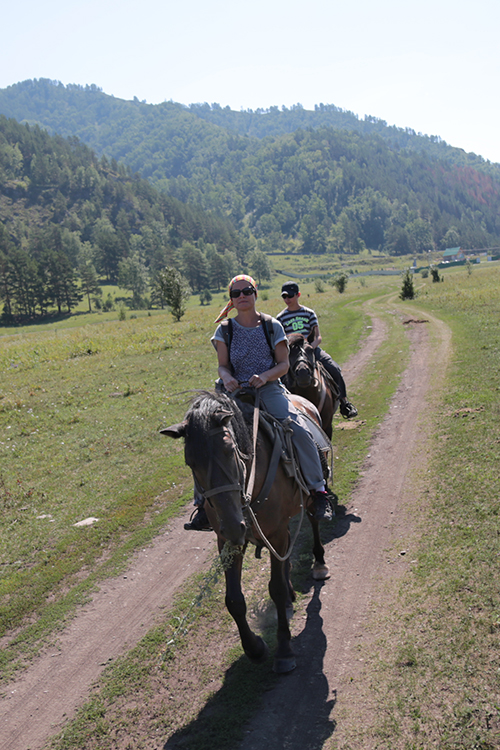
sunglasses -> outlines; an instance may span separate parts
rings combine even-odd
[[[297,295],[293,294],[290,294],[285,292],[281,294],[281,297],[284,299],[291,299]]]
[[[249,286],[242,289],[232,289],[229,293],[230,298],[233,299],[237,298],[242,294],[245,296],[250,296],[255,293],[255,289],[253,287]]]

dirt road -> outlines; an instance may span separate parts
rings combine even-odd
[[[363,474],[347,508],[345,517],[337,522],[333,538],[327,547],[326,561],[332,573],[331,579],[324,583],[317,583],[311,588],[305,625],[300,623],[293,643],[299,667],[266,696],[265,709],[258,714],[247,729],[246,738],[238,750],[260,750],[265,747],[295,750],[342,747],[344,725],[354,726],[371,707],[360,702],[356,682],[360,657],[357,647],[368,636],[365,627],[372,599],[381,593],[381,584],[403,573],[411,563],[411,550],[397,545],[399,540],[406,545],[413,532],[411,517],[407,512],[407,504],[418,502],[411,494],[412,482],[408,482],[417,460],[421,470],[425,432],[417,428],[418,420],[425,408],[432,370],[436,367],[437,348],[431,347],[429,326],[416,323],[406,327],[411,345],[411,358],[387,415],[374,438],[364,466]],[[439,343],[440,366],[444,370],[450,347],[450,331],[439,321],[433,320],[432,324]],[[344,373],[348,382],[352,382],[354,370],[345,367]],[[374,339],[380,335],[376,321]],[[365,741],[362,750],[371,750]]]
[[[385,551],[406,499],[403,491],[416,439],[415,424],[424,403],[429,381],[430,348],[426,326],[407,326],[411,344],[411,360],[387,416],[373,442],[362,478],[345,516],[337,523],[334,537],[328,545],[327,558],[333,577],[324,584],[316,584],[312,590],[305,624],[295,623],[295,647],[300,668],[282,680],[266,698],[266,707],[249,727],[242,749],[253,750],[265,746],[279,748],[320,748],[333,732],[337,695],[349,679],[350,670],[356,658],[354,646],[363,633],[363,623],[370,600],[387,563]],[[150,546],[135,556],[126,574],[107,581],[61,635],[57,646],[42,654],[20,678],[6,687],[0,706],[0,747],[4,750],[39,750],[84,701],[92,684],[109,661],[133,646],[155,622],[159,612],[169,605],[173,594],[186,578],[201,567],[215,549],[215,537],[209,534],[187,534],[182,527],[190,512],[188,507],[184,516],[178,519]],[[374,316],[372,330],[362,350],[343,369],[347,381],[352,383],[383,340],[386,332],[384,324]]]

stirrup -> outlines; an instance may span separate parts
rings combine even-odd
[[[354,417],[358,415],[358,411],[354,405],[348,401],[340,402],[340,413],[345,419],[349,419]]]
[[[313,502],[313,506],[309,514],[318,521],[331,521],[335,516],[335,506],[337,499],[336,495],[327,490],[323,491],[317,491],[317,490],[311,493],[311,497]]]

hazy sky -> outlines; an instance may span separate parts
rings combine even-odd
[[[309,110],[317,103],[332,104],[360,115],[371,114],[393,124],[430,135],[439,135],[450,144],[500,163],[500,0],[420,0],[414,3],[403,0],[251,0],[141,0],[43,0],[11,1],[2,11],[2,43],[0,47],[0,89],[28,78],[50,78],[67,83],[96,84],[106,93],[125,99],[136,97],[154,104],[169,99],[180,103],[213,102],[236,109],[301,104]]]

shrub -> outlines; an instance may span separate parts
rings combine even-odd
[[[400,295],[399,295],[402,300],[410,299],[410,300],[415,298],[415,292],[413,279],[413,275],[410,270],[407,270],[403,276],[403,280],[402,289]]]
[[[333,284],[336,288],[338,292],[342,294],[345,290],[347,285],[348,279],[347,275],[346,274],[342,274],[334,280]]]
[[[442,280],[439,275],[439,270],[436,268],[432,268],[430,269],[431,271],[432,279],[433,283],[437,283],[441,281]]]
[[[200,291],[200,305],[210,304],[212,300],[212,296],[211,292],[207,289]]]
[[[108,312],[113,310],[114,306],[113,300],[110,293],[108,295],[105,301],[102,306],[103,311]]]
[[[325,290],[324,284],[322,280],[320,279],[316,279],[315,282],[315,289],[317,293],[323,293]]]

